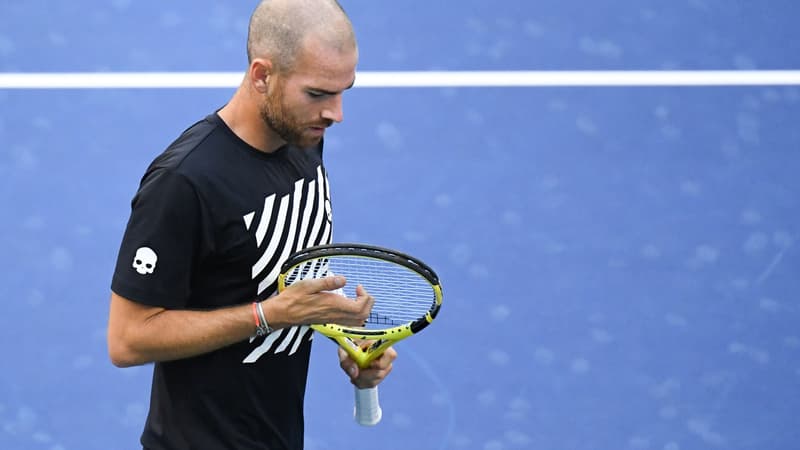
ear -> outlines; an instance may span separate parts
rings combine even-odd
[[[248,73],[251,84],[256,91],[265,94],[268,90],[269,79],[273,71],[273,66],[271,60],[267,59],[257,58],[252,61],[249,68]]]

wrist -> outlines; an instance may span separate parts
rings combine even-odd
[[[276,301],[276,297],[272,297],[268,299],[261,301],[262,310],[264,314],[265,318],[268,322],[271,329],[272,330],[287,328],[295,324],[289,322],[286,318],[286,311],[280,301]]]

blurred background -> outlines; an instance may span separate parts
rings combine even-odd
[[[361,428],[352,421],[352,388],[339,370],[333,343],[316,339],[307,395],[306,448],[465,449],[797,449],[800,441],[800,140],[800,85],[697,87],[356,88],[345,95],[345,121],[327,132],[326,153],[335,217],[334,240],[366,242],[396,248],[419,257],[438,270],[444,286],[444,305],[437,322],[420,336],[400,343],[394,373],[381,387],[384,421],[375,428]],[[0,350],[0,449],[136,449],[148,406],[151,366],[117,370],[107,359],[105,336],[110,280],[133,194],[147,165],[187,126],[224,104],[234,89],[0,89]],[[745,70],[800,69],[800,4],[791,0],[566,1],[344,1],[360,41],[360,70]],[[247,20],[255,2],[196,1],[3,1],[0,5],[0,72],[244,71]]]

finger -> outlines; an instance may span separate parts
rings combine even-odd
[[[386,351],[377,358],[370,363],[369,369],[380,370],[384,370],[388,369],[391,370],[392,365],[397,356],[397,352],[390,346]]]
[[[316,279],[303,280],[296,284],[302,284],[308,293],[313,293],[325,291],[332,291],[344,287],[346,283],[345,277],[341,276],[330,276]]]
[[[351,380],[352,383],[361,388],[368,388],[376,386],[379,384],[391,373],[393,367],[390,362],[386,367],[376,368],[371,365],[367,368],[360,370],[357,378]]]

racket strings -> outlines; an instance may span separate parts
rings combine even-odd
[[[361,284],[376,301],[367,322],[367,328],[387,328],[411,322],[421,318],[433,307],[435,300],[435,293],[431,284],[418,273],[404,266],[378,259],[366,257],[341,255],[314,259],[307,261],[296,266],[288,272],[285,283],[289,285],[300,280],[308,278],[317,278],[334,275],[341,275],[347,279],[347,283],[341,293],[349,298],[356,298],[355,287]]]

